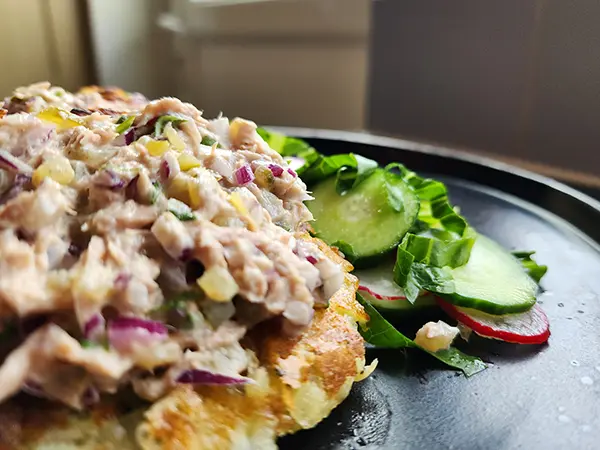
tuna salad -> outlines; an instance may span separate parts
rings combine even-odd
[[[275,323],[284,334],[302,333],[312,321],[314,308],[324,307],[343,281],[343,269],[326,257],[307,236],[307,223],[313,218],[303,202],[310,198],[303,181],[258,134],[254,123],[241,118],[207,120],[197,108],[174,98],[152,100],[117,89],[90,87],[73,94],[45,82],[20,88],[0,106],[0,321],[2,353],[0,357],[0,402],[21,391],[59,401],[79,410],[98,400],[99,395],[130,386],[138,396],[154,402],[180,383],[244,383],[246,369],[257,361],[253,352],[242,345],[244,336],[253,328]]]

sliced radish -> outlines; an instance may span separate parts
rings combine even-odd
[[[359,291],[362,297],[378,309],[383,310],[393,310],[412,311],[414,312],[419,311],[433,307],[436,307],[436,301],[434,296],[429,294],[419,297],[412,305],[405,297],[392,299],[379,296],[379,298],[372,295],[366,290],[362,290],[359,286]]]
[[[492,315],[473,309],[455,306],[438,297],[436,302],[447,314],[471,329],[480,336],[520,344],[540,344],[546,342],[550,335],[549,321],[543,310],[536,304],[529,310],[523,313],[499,315]]]
[[[432,307],[436,305],[435,297],[429,293],[425,292],[412,304],[408,301],[402,288],[393,281],[393,262],[390,263],[386,262],[372,269],[360,270],[353,272],[359,279],[359,291],[361,295],[378,309],[415,311]]]
[[[387,262],[371,269],[359,270],[352,273],[359,279],[359,291],[367,293],[379,300],[406,300],[405,294],[402,288],[393,281],[393,270],[394,266],[393,262],[387,264]]]

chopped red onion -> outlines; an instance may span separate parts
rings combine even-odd
[[[143,136],[148,135],[153,133],[155,129],[155,125],[160,115],[149,120],[146,124],[140,125],[131,129],[133,132],[132,136],[132,140],[130,143],[138,139]]]
[[[305,159],[300,157],[292,156],[293,157],[288,157],[287,156],[286,161],[291,169],[295,171],[296,170],[297,170],[305,165],[306,161]]]
[[[306,260],[310,263],[314,265],[317,264],[318,260],[314,256],[310,255],[308,255],[307,257],[306,255]]]
[[[100,394],[98,390],[94,386],[90,386],[84,392],[81,399],[83,406],[88,407],[92,406],[100,402]]]
[[[135,345],[147,346],[165,340],[168,336],[168,330],[164,323],[133,317],[120,317],[109,322],[108,329],[108,338],[111,345],[119,351],[124,352],[132,350]]]
[[[68,248],[68,253],[73,256],[78,257],[82,252],[83,251],[82,248],[73,242],[71,242]]]
[[[161,163],[159,170],[160,177],[164,180],[168,180],[170,176],[171,172],[171,167],[170,169],[169,163],[165,158]]]
[[[135,130],[136,129],[132,128],[124,134],[125,140],[125,145],[130,145],[135,139]]]
[[[281,166],[274,164],[269,164],[268,167],[272,173],[275,177],[279,177],[283,174],[284,170]]]
[[[125,189],[125,193],[127,198],[136,200],[135,199],[137,198],[138,190],[137,183],[138,185],[139,175],[136,175],[127,185]]]
[[[36,397],[45,399],[49,398],[40,385],[32,381],[27,381],[21,386],[21,390],[28,395]]]
[[[103,170],[96,175],[94,182],[97,185],[112,190],[117,190],[123,188],[125,184],[124,180],[119,177],[116,173],[111,170],[107,169],[108,170]]]
[[[101,337],[104,333],[105,325],[106,323],[104,317],[99,313],[91,317],[85,324],[83,328],[83,332],[85,339],[96,340]]]
[[[112,145],[119,147],[127,145],[126,143],[126,139],[125,134],[122,134],[118,136],[112,141]]]
[[[87,116],[92,114],[92,112],[86,109],[78,108],[72,108],[70,112],[75,115],[80,116]]]
[[[188,384],[219,385],[235,385],[246,384],[252,381],[252,380],[242,376],[236,377],[229,376],[198,369],[185,370],[180,374],[176,381],[179,383]]]
[[[0,150],[0,168],[1,168],[13,173],[30,173],[34,170],[30,166],[17,158],[7,151],[5,150]]]
[[[132,275],[128,273],[121,273],[115,278],[114,285],[115,289],[120,290],[125,290],[127,287],[132,277]]]
[[[186,262],[187,261],[192,257],[193,253],[193,249],[191,248],[184,248],[182,252],[180,257],[179,258],[182,262]]]
[[[288,167],[287,172],[290,174],[295,178],[297,177],[297,173],[291,168],[289,168]]]
[[[244,185],[249,183],[254,180],[254,175],[249,165],[244,165],[235,171],[234,176],[235,174],[235,179],[238,185]]]
[[[0,204],[3,204],[8,201],[14,198],[22,192],[24,191],[26,185],[31,182],[31,176],[27,174],[17,174],[14,179],[13,184],[0,198]]]
[[[116,137],[113,141],[113,145],[118,146],[123,146],[130,145],[136,138],[136,128],[130,128],[128,131]]]

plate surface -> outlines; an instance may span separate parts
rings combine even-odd
[[[458,155],[450,151],[403,141],[359,134],[300,129],[278,129],[288,134],[304,138],[320,151],[327,154],[354,152],[375,159],[383,165],[396,160],[421,173],[437,177],[447,184],[453,202],[477,229],[510,249],[537,250],[536,260],[550,268],[542,283],[544,291],[539,300],[550,319],[552,336],[545,346],[519,346],[475,338],[467,349],[492,364],[489,369],[468,379],[437,364],[435,360],[419,353],[394,350],[368,350],[367,359],[379,358],[379,367],[371,378],[355,385],[349,398],[316,428],[281,440],[281,449],[360,449],[367,448],[412,449],[591,449],[600,447],[600,245],[600,203],[560,183],[484,158]],[[413,330],[425,322],[413,323]]]

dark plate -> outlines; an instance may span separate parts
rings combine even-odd
[[[368,359],[379,358],[379,367],[371,378],[355,385],[349,398],[316,428],[281,440],[281,449],[343,449],[376,448],[403,449],[600,449],[600,246],[600,203],[562,184],[513,167],[478,157],[458,155],[450,151],[403,141],[358,134],[298,129],[280,129],[286,133],[305,138],[320,151],[327,154],[354,152],[375,159],[382,164],[398,160],[414,170],[439,177],[448,185],[453,201],[476,228],[510,249],[536,249],[538,262],[550,266],[542,285],[545,292],[538,298],[550,318],[552,335],[547,346],[520,346],[476,339],[468,346],[469,351],[492,363],[489,369],[468,379],[439,365],[432,359],[416,352],[388,351],[368,351]]]

